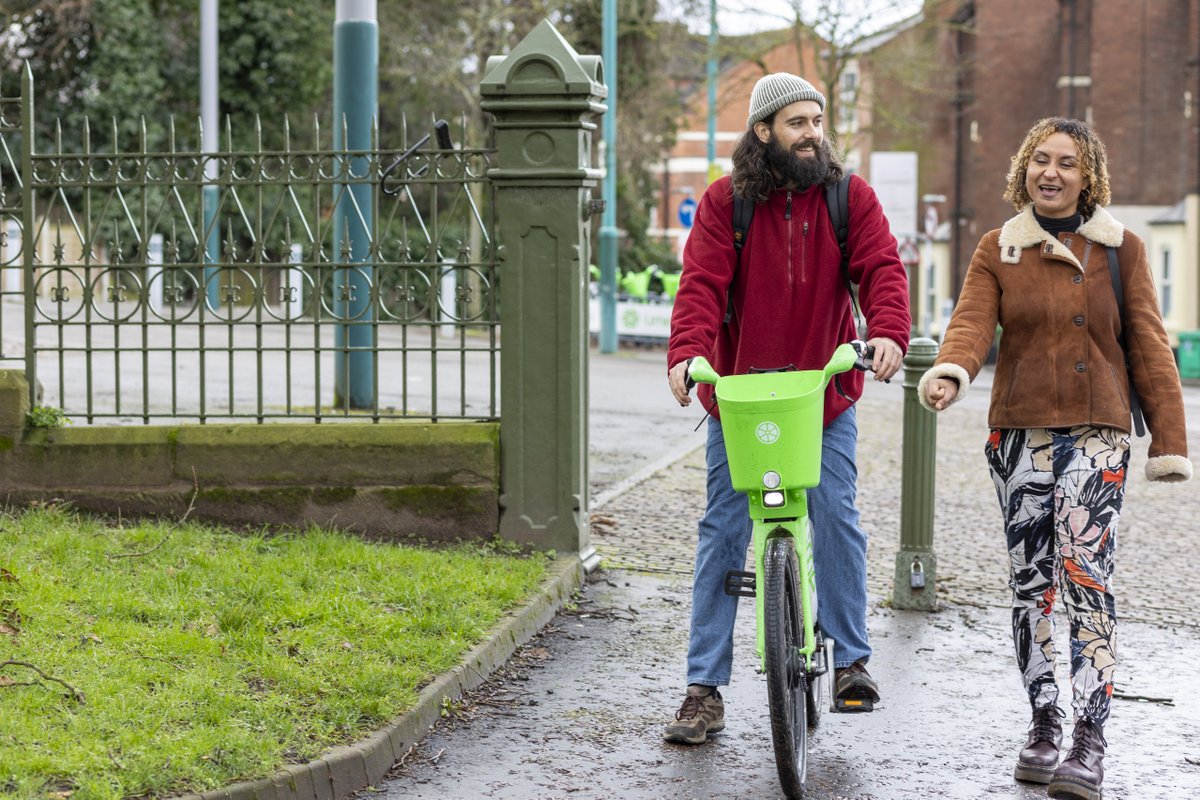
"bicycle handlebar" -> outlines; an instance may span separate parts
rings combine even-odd
[[[836,374],[847,371],[852,368],[864,371],[872,368],[867,364],[874,358],[875,348],[862,340],[857,339],[839,346],[823,369],[829,378]],[[685,383],[689,391],[697,382],[715,384],[722,376],[718,374],[704,357],[700,356],[690,360]]]
[[[875,347],[862,340],[856,339],[849,343],[854,349],[857,355],[854,365],[855,368],[861,371],[866,371],[873,368],[866,363],[873,360],[875,352]]]

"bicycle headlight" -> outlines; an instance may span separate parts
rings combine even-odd
[[[780,475],[774,471],[768,471],[763,474],[762,480],[763,486],[768,489],[777,489],[781,483]]]
[[[763,493],[763,507],[774,508],[782,507],[785,503],[785,495],[783,491],[772,490]]]

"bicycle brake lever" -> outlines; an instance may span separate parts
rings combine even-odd
[[[851,344],[858,356],[854,364],[855,368],[861,371],[866,371],[871,368],[867,364],[868,360],[872,360],[876,349],[862,340],[855,339]]]
[[[869,370],[874,371],[872,366],[867,366],[867,361],[873,361],[875,351],[875,347],[866,343],[861,340],[856,340],[851,343],[855,350],[859,355],[854,365],[856,369],[864,372]],[[883,381],[890,384],[890,378]]]

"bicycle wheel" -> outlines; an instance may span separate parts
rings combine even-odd
[[[764,560],[765,606],[764,630],[766,671],[771,729],[778,774],[785,794],[790,798],[803,798],[807,763],[807,721],[804,662],[798,648],[802,645],[803,636],[796,554],[792,540],[786,536],[769,540]]]

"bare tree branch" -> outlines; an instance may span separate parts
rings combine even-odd
[[[28,662],[12,660],[0,662],[0,669],[9,666],[20,666],[34,671],[44,680],[59,683],[69,691],[72,698],[80,703],[85,702],[84,694],[67,682],[59,678],[49,675],[38,667]],[[11,683],[0,683],[0,688],[7,686],[34,685],[33,683],[23,683],[13,682]]]

